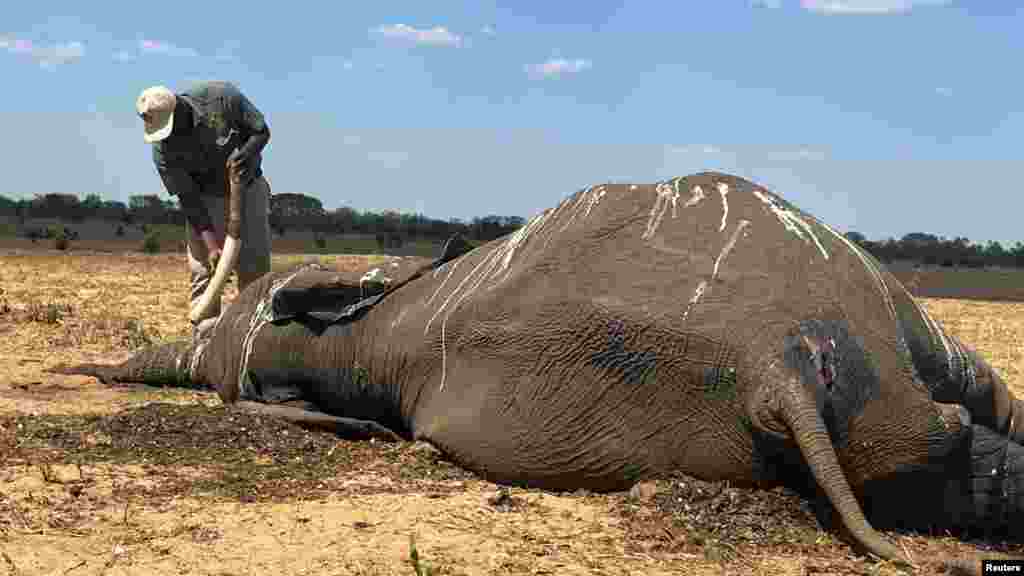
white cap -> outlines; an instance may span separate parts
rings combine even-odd
[[[138,113],[144,120],[144,141],[148,143],[158,142],[170,135],[173,127],[174,112],[177,98],[172,91],[163,86],[154,86],[144,90],[138,98],[136,106]]]

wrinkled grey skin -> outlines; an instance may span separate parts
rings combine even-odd
[[[364,295],[331,272],[313,269],[271,274],[254,283],[222,314],[210,340],[196,349],[186,343],[145,351],[121,366],[81,366],[61,371],[95,374],[106,380],[213,387],[222,399],[356,437],[398,437],[430,441],[462,465],[494,481],[554,489],[621,490],[644,478],[675,472],[751,486],[789,485],[825,499],[858,545],[883,558],[903,562],[904,554],[869,524],[912,527],[1018,529],[1024,517],[1024,407],[980,356],[943,330],[879,262],[816,219],[756,184],[725,174],[703,173],[650,185],[606,185],[585,189],[535,218],[517,232],[390,285],[374,304],[335,324],[323,324]]]

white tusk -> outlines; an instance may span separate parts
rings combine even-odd
[[[198,301],[190,308],[190,321],[196,323],[216,315],[213,312],[215,302],[219,302],[231,271],[235,268],[241,248],[241,184],[236,174],[228,164],[227,169],[228,175],[226,179],[225,202],[225,217],[226,237],[223,251],[215,272],[205,291]]]
[[[194,324],[213,316],[214,304],[221,296],[230,274],[236,264],[240,252],[241,244],[240,240],[228,235],[225,240],[224,248],[215,272],[205,291],[198,301],[193,304],[190,311],[190,319]]]

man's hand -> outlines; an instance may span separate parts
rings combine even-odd
[[[220,240],[213,230],[202,230],[201,235],[202,239],[206,247],[208,256],[208,261],[212,269],[215,269],[221,255],[222,248]]]
[[[229,180],[236,180],[245,183],[248,177],[248,163],[249,157],[244,148],[237,148],[231,154],[228,159],[228,176]]]
[[[221,251],[218,249],[209,253],[209,266],[211,270],[215,270],[219,262],[221,255]]]

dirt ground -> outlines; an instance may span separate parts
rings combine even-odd
[[[182,254],[157,255],[8,250],[0,253],[0,575],[149,574],[276,574],[620,574],[898,574],[896,567],[857,556],[839,536],[819,530],[809,505],[785,490],[751,491],[679,477],[641,485],[627,494],[558,493],[503,487],[479,480],[420,443],[349,442],[232,410],[210,393],[146,388],[106,388],[90,378],[55,376],[41,370],[60,362],[120,361],[134,348],[162,339],[186,336],[186,268]],[[928,299],[924,304],[954,333],[974,344],[1000,370],[1018,396],[1024,396],[1024,304]],[[936,558],[980,554],[1023,556],[1022,544],[973,541],[938,535],[886,532],[918,563],[921,575],[934,573]],[[331,257],[330,265],[349,270],[368,267],[367,257]],[[294,265],[303,257],[275,257],[275,267]]]

